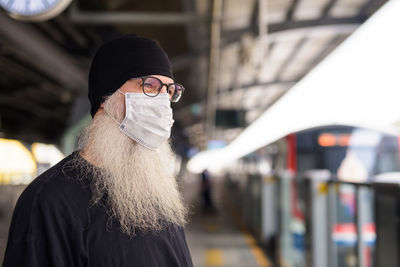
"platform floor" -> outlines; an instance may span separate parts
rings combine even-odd
[[[191,253],[194,266],[199,267],[223,266],[230,267],[272,267],[272,265],[265,255],[261,248],[257,245],[255,241],[240,224],[237,217],[235,218],[234,210],[227,206],[226,201],[221,200],[221,196],[217,194],[219,190],[215,190],[214,195],[215,201],[217,208],[217,212],[210,214],[202,214],[200,207],[200,200],[196,197],[198,193],[195,182],[184,186],[185,195],[191,197],[191,205],[192,215],[185,231],[188,245]]]

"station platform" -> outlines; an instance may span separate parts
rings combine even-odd
[[[205,213],[201,211],[200,202],[195,196],[198,196],[196,183],[186,183],[184,187],[184,195],[192,197],[191,202],[191,214],[188,224],[185,229],[187,241],[191,254],[194,267],[228,266],[233,267],[273,267],[267,257],[251,235],[244,228],[241,224],[239,219],[233,208],[229,204],[229,200],[223,198],[219,193],[218,187],[214,194],[216,208],[215,212]],[[217,188],[218,184],[214,184]]]

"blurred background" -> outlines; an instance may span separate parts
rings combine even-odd
[[[79,133],[91,120],[87,95],[87,78],[91,59],[100,43],[122,34],[135,33],[158,41],[172,60],[175,81],[184,85],[186,90],[181,100],[173,105],[175,122],[171,140],[176,156],[176,172],[185,200],[191,209],[191,219],[186,232],[195,266],[312,266],[317,267],[366,266],[400,266],[400,127],[400,48],[400,0],[193,0],[0,0],[0,263],[3,258],[13,207],[23,189],[37,176],[75,150]]]

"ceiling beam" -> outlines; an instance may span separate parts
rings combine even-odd
[[[39,71],[30,64],[23,61],[26,58],[21,58],[16,56],[14,51],[8,55],[0,56],[0,67],[3,71],[3,75],[10,81],[14,82],[13,78],[14,79],[21,83],[25,83],[27,82],[31,84],[43,84],[49,82],[54,84],[54,80],[49,80],[43,73]],[[53,90],[56,92],[58,90]],[[15,86],[15,84],[12,85]]]
[[[329,17],[330,10],[331,10],[334,5],[339,1],[337,0],[330,0],[323,8],[321,16],[327,18],[325,17]]]
[[[312,69],[319,63],[335,49],[340,43],[346,39],[348,35],[337,35],[329,42],[322,51],[318,53],[318,57],[317,55],[308,66],[306,71],[299,76],[302,77],[306,75],[308,71]]]
[[[361,8],[359,12],[358,16],[362,17],[367,18],[372,15],[375,11],[384,5],[388,0],[368,0]]]
[[[15,52],[23,56],[25,60],[50,77],[64,87],[69,90],[84,94],[86,93],[87,83],[87,78],[85,72],[78,67],[70,56],[59,48],[57,45],[45,37],[29,24],[23,22],[19,22],[11,18],[4,12],[0,10],[0,34],[16,46]]]
[[[73,22],[83,24],[109,25],[112,24],[137,24],[144,25],[142,24],[151,25],[185,25],[189,23],[204,23],[209,22],[209,17],[196,14],[197,13],[183,12],[119,12],[121,11],[115,12],[87,11],[80,11],[77,4],[72,4],[69,10],[69,19]]]
[[[335,31],[339,34],[350,33],[356,29],[364,21],[357,18],[325,18],[323,19],[288,22],[268,25],[268,39],[270,43],[276,36],[284,35],[290,32],[308,32],[313,33],[322,30],[328,29],[332,31]],[[223,44],[224,46],[239,42],[244,34],[251,34],[255,36],[258,35],[252,28],[243,28],[239,29],[224,31],[222,32]]]
[[[298,0],[292,0],[292,2],[290,6],[287,11],[286,16],[286,21],[293,21],[293,15],[300,1]]]
[[[287,55],[286,59],[282,62],[278,72],[276,75],[276,80],[281,80],[282,76],[286,71],[289,66],[293,61],[298,53],[301,49],[306,43],[308,39],[309,38],[304,37],[297,41],[292,51]]]
[[[13,109],[19,110],[34,114],[39,117],[44,121],[48,119],[60,120],[65,118],[66,117],[62,114],[56,112],[52,112],[45,108],[43,108],[38,105],[36,105],[30,101],[26,101],[25,99],[20,99],[18,98],[1,95],[0,98],[0,105],[3,106],[7,106],[12,108]]]
[[[258,86],[264,87],[275,86],[273,85],[291,86],[298,82],[298,80],[290,80],[286,81],[277,80],[270,82],[255,82],[242,85],[240,87],[236,88],[231,88],[220,91],[218,98],[223,98],[223,95],[226,94],[232,94],[232,91],[244,90],[248,90],[250,88]],[[269,89],[267,88],[266,88],[267,90]]]
[[[249,111],[253,111],[258,110],[261,112],[263,112],[265,111],[270,107],[290,89],[290,87],[283,89],[279,93],[275,95],[275,97],[271,99],[268,103],[259,103],[251,107],[252,108],[247,110]]]
[[[345,18],[332,18],[330,17],[326,18],[322,18],[314,20],[306,20],[292,21],[288,21],[283,23],[273,24],[268,25],[268,32],[272,33],[275,32],[288,30],[295,29],[312,27],[321,26],[333,25],[354,24],[360,24],[364,22],[365,20],[360,18],[356,16],[357,17]]]
[[[273,88],[276,89],[275,85],[280,86],[279,91],[281,92],[277,94],[277,99],[268,100],[268,103],[263,104],[257,103],[259,104],[253,104],[250,110],[259,109],[265,108],[270,105],[274,102],[288,90],[297,83],[297,80],[289,81],[279,81],[263,83],[256,83],[248,84],[235,90],[235,92],[238,91],[241,96],[245,98],[247,94],[252,94],[253,89],[258,90],[255,87],[263,86],[262,91],[265,92]],[[240,101],[240,103],[236,103],[232,98],[236,98],[237,97],[230,92],[229,93],[225,91],[218,96],[222,99],[227,99],[228,105],[231,108],[238,109],[242,109],[246,107],[242,105],[246,101]]]

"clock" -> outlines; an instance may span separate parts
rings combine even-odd
[[[73,0],[0,0],[0,4],[9,14],[11,16],[16,19],[28,21],[42,21],[47,20],[56,16],[62,12],[70,3]]]

